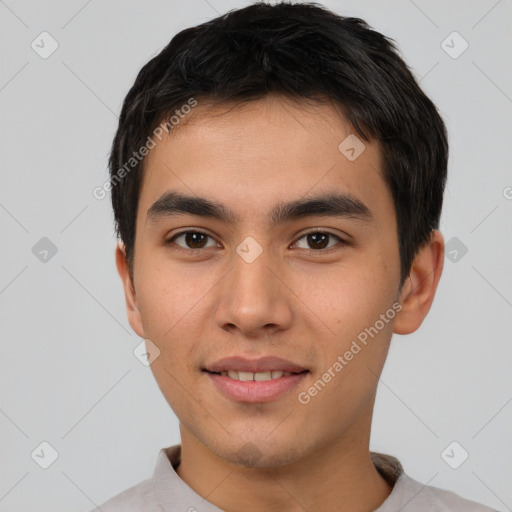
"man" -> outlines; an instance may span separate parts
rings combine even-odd
[[[180,422],[181,444],[161,450],[153,477],[100,505],[103,512],[147,510],[236,511],[487,511],[492,510],[448,491],[426,486],[408,477],[396,457],[369,452],[371,422],[377,386],[393,333],[406,334],[416,331],[430,309],[442,271],[444,244],[439,227],[448,156],[446,129],[433,103],[427,98],[389,40],[358,19],[340,17],[314,4],[255,4],[181,32],[141,70],[124,103],[110,159],[112,200],[120,243],[116,250],[117,267],[123,283],[130,326],[146,341],[147,355],[158,385]]]

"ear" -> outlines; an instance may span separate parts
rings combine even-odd
[[[140,312],[139,312],[135,290],[129,271],[129,265],[127,261],[125,247],[122,242],[118,242],[116,249],[116,265],[123,285],[128,319],[130,324],[133,329],[141,338],[145,338]]]
[[[410,334],[418,329],[430,310],[443,268],[444,262],[444,240],[442,234],[437,230],[432,230],[430,241],[420,248],[415,257],[411,267],[410,273],[403,285],[399,298],[402,308],[395,318],[394,332],[398,334]]]

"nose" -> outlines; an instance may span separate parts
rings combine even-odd
[[[260,255],[253,261],[247,260],[237,254],[233,256],[233,265],[231,269],[223,280],[223,285],[219,291],[217,306],[215,312],[215,320],[218,326],[225,330],[250,338],[264,337],[279,331],[288,329],[292,323],[293,312],[291,303],[293,295],[286,284],[283,270],[277,260],[270,255],[270,251],[264,249]]]

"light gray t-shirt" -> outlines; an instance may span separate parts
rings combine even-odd
[[[222,510],[201,497],[179,477],[175,470],[180,463],[181,445],[177,445],[161,449],[158,455],[157,463],[152,477],[124,491],[90,512],[222,512]],[[424,485],[406,475],[401,464],[396,458],[389,455],[371,452],[372,461],[381,475],[393,488],[389,496],[375,512],[498,512],[493,509],[465,499],[450,491]]]

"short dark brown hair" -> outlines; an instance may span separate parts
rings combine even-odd
[[[156,127],[192,98],[220,104],[236,101],[252,101],[274,93],[297,99],[329,100],[340,107],[358,135],[366,141],[377,139],[383,159],[383,176],[392,194],[397,218],[402,284],[409,273],[416,251],[429,240],[432,230],[438,228],[447,173],[448,147],[446,128],[434,104],[425,94],[401,57],[393,40],[372,29],[366,22],[358,18],[340,16],[315,3],[282,3],[271,5],[261,2],[228,13],[205,23],[179,32],[162,51],[142,68],[124,101],[109,161],[116,234],[124,243],[129,264],[133,268],[137,208],[142,181],[144,159],[134,162],[133,169],[119,177],[120,171],[146,141]]]

